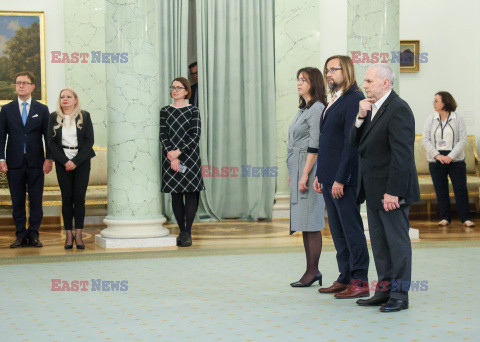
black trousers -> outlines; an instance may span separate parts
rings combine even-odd
[[[375,292],[375,297],[389,297],[408,301],[408,292],[410,288],[412,263],[412,252],[411,243],[409,235],[409,207],[401,207],[395,210],[387,212],[384,210],[376,210],[369,207],[367,198],[367,211],[371,244],[379,283]]]
[[[90,172],[91,161],[89,158],[75,168],[73,171],[66,171],[65,166],[57,162],[55,163],[56,167],[57,179],[61,190],[62,202],[62,213],[64,221],[65,230],[72,230],[73,224],[73,218],[75,221],[75,229],[83,229],[85,214],[85,196],[88,185]]]
[[[43,169],[29,167],[25,157],[22,166],[18,168],[9,169],[7,173],[7,178],[13,206],[12,214],[16,228],[16,238],[22,239],[25,238],[38,238],[39,234],[39,229],[43,216],[42,201],[44,182],[44,174]],[[26,211],[25,204],[27,191],[28,192],[30,213],[28,231],[26,228]]]
[[[327,209],[329,226],[337,253],[336,256],[338,267],[340,274],[337,281],[343,284],[350,284],[352,279],[364,281],[368,281],[368,277],[369,257],[363,223],[360,214],[360,209],[356,199],[356,188],[348,186],[344,187],[344,195],[339,199],[332,198],[332,185],[328,185],[322,184],[324,198]]]
[[[466,178],[466,165],[464,161],[456,162],[452,162],[449,164],[443,164],[438,161],[434,163],[429,163],[429,168],[431,175],[439,207],[440,217],[451,222],[452,213],[451,208],[451,204],[449,195],[448,176],[450,176],[455,196],[455,200],[457,205],[458,213],[462,222],[464,222],[471,219],[470,215],[468,197],[468,192]]]

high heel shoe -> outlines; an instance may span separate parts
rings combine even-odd
[[[295,282],[290,284],[291,287],[310,287],[314,282],[319,281],[319,285],[322,286],[322,276],[321,272],[318,272],[316,276],[311,281],[307,283],[303,283],[299,281]]]
[[[85,249],[85,245],[84,243],[80,245],[78,244],[77,244],[76,240],[75,240],[75,244],[77,249],[83,249],[81,250]],[[76,229],[76,232],[75,237],[76,239],[76,237],[79,233],[81,238],[82,236],[82,229]]]
[[[67,240],[66,238],[64,248],[67,249],[71,249],[73,248],[73,244],[74,238],[72,234],[72,240],[71,244],[67,244]]]

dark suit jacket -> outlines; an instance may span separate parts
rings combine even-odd
[[[331,185],[336,181],[346,186],[356,186],[358,174],[358,156],[356,148],[349,143],[349,133],[358,113],[359,103],[364,98],[363,94],[352,86],[334,102],[334,104],[326,111],[324,119],[322,114],[320,124],[320,133],[316,175],[320,183],[324,184]]]
[[[368,122],[372,114],[369,110],[367,118],[360,128],[352,126],[350,138],[353,145],[358,147],[358,153],[360,157],[360,165],[358,195],[358,200],[362,203],[366,198],[368,207],[377,210],[382,210],[383,206],[381,202],[385,193],[404,199],[407,206],[419,201],[419,187],[414,157],[415,123],[413,114],[408,104],[392,91],[375,115],[373,121]]]
[[[191,95],[189,103],[190,101],[190,105],[191,104],[198,108],[198,101],[199,103],[198,94],[198,84],[193,84],[191,87],[192,94]]]
[[[8,168],[18,168],[22,166],[24,158],[24,144],[26,144],[26,153],[25,157],[29,167],[38,168],[43,168],[43,164],[45,159],[44,146],[42,139],[42,134],[45,142],[46,157],[50,159],[50,150],[47,143],[47,132],[49,112],[48,107],[32,99],[25,127],[23,124],[19,107],[18,99],[3,106],[0,112],[0,159],[5,159]],[[6,145],[7,136],[9,137]],[[6,156],[5,153],[5,143],[6,147]]]
[[[78,166],[84,161],[94,157],[95,153],[92,148],[94,143],[94,135],[93,126],[90,115],[87,111],[81,111],[83,118],[83,125],[79,129],[77,125],[78,154],[71,161]],[[53,112],[50,116],[48,127],[48,144],[51,150],[54,160],[64,165],[69,159],[65,154],[62,145],[62,131],[61,127],[55,130],[53,129],[57,124],[57,113]],[[76,125],[79,119],[78,116],[76,119]]]

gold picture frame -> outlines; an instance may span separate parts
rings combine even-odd
[[[45,23],[44,12],[37,11],[33,12],[23,11],[0,11],[0,107],[16,98],[14,82],[12,79],[17,72],[24,71],[33,71],[35,78],[35,89],[32,95],[33,98],[46,105],[47,104],[46,71],[45,30]],[[21,41],[21,45],[17,43]]]
[[[400,40],[400,73],[411,73],[420,71],[420,40]]]

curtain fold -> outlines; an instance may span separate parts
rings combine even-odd
[[[277,171],[275,164],[275,99],[274,76],[274,21],[273,0],[239,0],[235,1],[221,0],[196,0],[197,28],[197,49],[199,76],[199,104],[202,121],[202,136],[200,147],[206,190],[201,194],[202,210],[201,218],[213,217],[218,218],[238,217],[248,219],[271,218],[274,200]]]
[[[172,103],[170,92],[171,81],[177,77],[184,77],[188,79],[188,62],[187,58],[188,44],[188,28],[189,0],[163,0],[159,2],[159,40],[160,44],[159,49],[159,58],[160,62],[159,71],[159,79],[160,87],[159,102],[161,107]],[[173,211],[171,205],[171,194],[161,194],[162,204],[162,212],[168,220],[174,219]],[[161,154],[158,158],[161,164]]]

